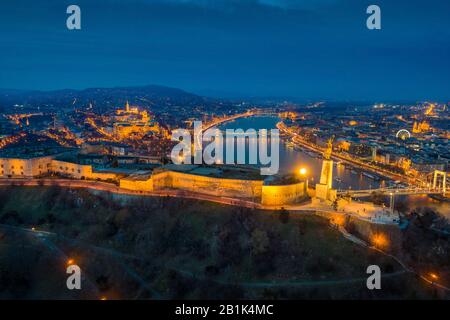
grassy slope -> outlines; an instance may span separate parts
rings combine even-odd
[[[85,190],[72,190],[47,187],[15,188],[0,188],[0,221],[5,224],[35,227],[50,231],[81,242],[58,238],[52,240],[59,249],[67,255],[76,257],[88,274],[91,282],[111,297],[136,298],[149,298],[158,295],[163,298],[262,298],[375,298],[432,297],[430,293],[409,276],[400,276],[384,282],[389,290],[379,293],[369,292],[365,287],[365,281],[328,285],[326,281],[344,280],[365,277],[367,265],[378,264],[384,273],[392,273],[402,269],[391,259],[358,246],[346,240],[322,218],[314,216],[292,216],[281,220],[279,214],[246,210],[203,202],[179,199],[115,197],[105,194],[93,194]],[[41,291],[45,297],[52,297],[51,291],[34,275],[29,277],[29,288],[21,291],[21,295],[37,297]],[[292,282],[293,286],[271,287],[272,282]],[[55,297],[63,296],[60,286],[55,284],[52,288]],[[113,253],[106,253],[90,245],[110,248]],[[117,258],[119,253],[131,255],[137,259]],[[46,264],[56,264],[40,260],[37,268],[46,268]],[[27,245],[38,251],[47,250],[36,246],[28,241]],[[7,265],[12,268],[3,255],[0,267]],[[80,297],[96,297],[93,290]],[[266,284],[263,288],[251,287],[252,283]],[[4,238],[14,245],[16,241],[8,236]],[[297,285],[316,281],[317,285]],[[250,283],[250,287],[237,284]]]

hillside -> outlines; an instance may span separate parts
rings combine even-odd
[[[357,245],[347,240],[323,218],[309,215],[286,215],[265,211],[256,211],[184,199],[117,196],[102,193],[46,187],[26,188],[0,188],[0,278],[0,297],[29,298],[96,298],[102,294],[109,298],[138,299],[156,298],[169,299],[220,299],[227,298],[330,299],[433,298],[433,291],[411,275],[403,272],[401,267],[391,258]],[[64,288],[65,264],[67,257],[75,259],[91,281],[90,290],[70,293]],[[366,289],[366,267],[372,264],[378,264],[384,273],[382,291],[374,292]],[[43,278],[39,276],[42,272],[49,275]],[[35,233],[29,231],[33,225],[36,229]],[[38,233],[42,229],[51,233]]]
[[[11,104],[17,104],[66,105],[83,106],[92,103],[102,106],[106,106],[106,104],[113,104],[115,105],[122,104],[128,99],[130,103],[143,104],[165,102],[193,104],[203,103],[205,100],[201,97],[179,89],[156,85],[146,85],[148,86],[132,87],[96,88],[90,88],[82,90],[69,89],[52,91],[28,91],[0,89],[0,104],[6,105]]]

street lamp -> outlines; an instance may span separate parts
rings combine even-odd
[[[394,210],[394,195],[391,191],[390,196],[390,204],[391,214],[393,214]]]
[[[372,243],[373,243],[375,247],[382,248],[387,246],[388,245],[388,241],[385,235],[380,233],[378,234],[373,235],[372,239]]]
[[[298,171],[301,177],[304,178],[305,178],[305,192],[307,195],[308,191],[308,179],[306,175],[307,173],[307,169],[303,167],[301,167]]]
[[[439,278],[437,274],[435,273],[430,273],[429,276],[434,280],[438,280]]]

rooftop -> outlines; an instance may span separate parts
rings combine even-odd
[[[21,159],[25,159],[40,158],[49,156],[62,155],[72,152],[73,150],[69,148],[60,147],[48,148],[50,149],[44,148],[33,148],[25,147],[21,148],[17,147],[15,148],[0,150],[0,158]]]
[[[151,173],[147,172],[136,172],[136,173],[124,178],[123,179],[123,180],[132,181],[146,181],[150,179],[151,177]]]
[[[267,177],[264,181],[265,186],[266,185],[286,185],[295,184],[304,181],[304,179],[302,179],[295,175],[289,174],[291,175],[275,175]]]
[[[206,176],[217,178],[232,179],[259,180],[264,180],[265,176],[261,176],[258,168],[250,166],[236,165],[214,165],[208,166],[183,164],[179,165],[173,164],[169,164],[164,166],[163,166],[156,169],[155,172],[170,171],[180,172],[187,173],[195,175]]]

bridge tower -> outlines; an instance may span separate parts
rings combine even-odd
[[[438,186],[440,190],[440,188],[442,185],[442,188],[444,194],[446,191],[446,185],[447,173],[443,171],[437,170],[434,171],[433,182],[433,189],[437,189],[435,188]],[[442,183],[440,187],[438,184],[438,177],[441,176],[442,178]]]
[[[323,154],[324,160],[323,159],[321,174],[320,179],[320,183],[316,185],[316,197],[322,200],[328,201],[326,200],[332,201],[336,200],[337,196],[337,191],[332,188],[333,163],[333,160],[331,160],[332,144],[334,137],[328,140],[327,147]]]

